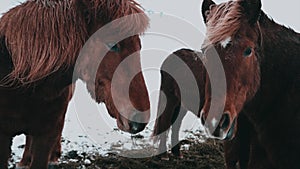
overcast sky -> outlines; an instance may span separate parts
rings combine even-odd
[[[147,10],[151,10],[157,12],[162,12],[185,18],[200,28],[204,28],[200,15],[200,5],[203,0],[188,0],[182,1],[184,0],[138,0]],[[286,25],[294,29],[298,32],[300,32],[300,9],[299,11],[300,4],[300,0],[286,0],[282,1],[278,0],[262,0],[263,8],[265,12],[279,23]],[[1,0],[0,5],[0,12],[2,13],[20,2],[22,2],[25,0]],[[216,0],[215,2],[219,3],[225,0]]]
[[[200,17],[200,5],[203,0],[184,0],[186,1],[180,0],[137,0],[148,10],[152,10],[156,12],[162,12],[178,16],[183,17],[201,28],[205,28]],[[282,24],[286,25],[294,29],[298,32],[300,32],[300,9],[299,11],[300,4],[300,0],[286,0],[282,1],[278,0],[262,0],[263,8],[267,14],[273,18],[278,22]],[[2,13],[6,11],[13,6],[25,0],[1,0],[0,5],[0,12]],[[225,0],[216,0],[215,2],[219,3]]]

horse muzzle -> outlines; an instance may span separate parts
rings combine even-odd
[[[118,126],[121,130],[132,134],[136,134],[144,130],[149,120],[148,116],[144,114],[147,112],[134,112],[128,119],[122,116],[123,117],[118,120]]]
[[[205,127],[205,131],[206,133],[210,138],[222,140],[232,140],[235,136],[237,123],[237,119],[236,117],[232,118],[231,117],[229,112],[225,112],[222,116],[219,121],[215,118],[213,118],[210,120],[206,120],[206,119],[202,113],[201,118],[202,125]]]

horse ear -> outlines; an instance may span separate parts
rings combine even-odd
[[[261,0],[242,0],[240,1],[243,8],[244,8],[244,12],[246,15],[250,24],[255,24],[258,20],[260,16],[261,12],[261,6],[262,8]]]
[[[203,0],[202,5],[202,13],[203,19],[206,24],[207,20],[207,14],[210,10],[210,6],[212,5],[216,5],[214,4],[216,3],[211,0]]]

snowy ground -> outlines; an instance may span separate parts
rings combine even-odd
[[[120,149],[125,150],[138,149],[142,149],[144,145],[152,145],[154,141],[150,138],[155,121],[157,96],[156,94],[151,95],[151,102],[155,104],[152,105],[151,120],[149,124],[143,132],[139,133],[144,139],[137,141],[133,139],[130,134],[121,131],[117,129],[116,123],[115,119],[111,118],[108,114],[104,105],[97,105],[90,97],[85,89],[85,85],[81,82],[78,82],[75,90],[74,97],[69,106],[63,132],[63,140],[62,145],[63,153],[67,153],[70,151],[74,150],[80,153],[83,152],[88,153],[96,153],[104,155],[112,150]],[[180,134],[180,138],[192,137],[191,133],[183,132],[187,130],[194,131],[201,129],[200,122],[194,114],[188,113],[184,120]],[[24,150],[25,137],[23,135],[15,137],[12,148],[13,156],[14,161],[19,161]]]

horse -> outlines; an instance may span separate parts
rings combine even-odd
[[[192,112],[199,117],[200,110],[201,110],[204,104],[204,93],[206,77],[206,70],[202,62],[202,53],[189,49],[181,49],[174,52],[170,55],[167,58],[163,63],[160,70],[161,78],[161,84],[160,89],[161,93],[159,97],[157,117],[152,135],[158,138],[154,140],[159,142],[159,152],[167,152],[166,140],[167,142],[167,134],[170,127],[172,127],[171,138],[171,145],[172,147],[171,152],[176,156],[180,158],[183,157],[180,151],[179,134],[179,130],[183,119],[188,110]],[[193,76],[192,78],[195,79],[196,84],[196,88],[187,79],[189,74]],[[187,67],[177,65],[178,59],[182,60]],[[165,153],[162,159],[167,160],[168,158]],[[192,91],[193,88],[198,91]]]
[[[32,169],[46,169],[50,160],[57,160],[56,153],[60,151],[60,139],[67,107],[72,95],[72,89],[78,79],[84,81],[91,96],[96,102],[106,104],[109,115],[116,119],[118,127],[123,131],[135,134],[143,130],[148,122],[150,114],[149,110],[150,106],[148,93],[141,70],[140,55],[141,44],[140,35],[148,28],[149,20],[138,3],[133,0],[116,0],[112,1],[98,0],[64,0],[60,1],[54,0],[29,0],[5,12],[0,21],[0,151],[0,168],[7,168],[11,151],[12,137],[24,133],[27,137],[24,155],[23,164]],[[130,35],[119,41],[106,41],[109,39],[89,39],[99,29],[105,27],[109,22],[126,17],[126,22],[115,22],[110,30],[114,36]],[[80,54],[86,43],[89,43],[91,52]],[[101,58],[93,56],[100,52],[105,50],[105,56]],[[130,82],[129,91],[124,91],[123,86]],[[99,67],[94,65],[100,59],[102,59]],[[138,72],[133,78],[129,77],[133,72]],[[131,62],[124,62],[127,58]],[[113,87],[114,84],[121,87]]]
[[[205,123],[206,129],[208,133],[211,137],[223,140],[229,140],[235,138],[237,133],[247,133],[245,137],[246,141],[242,143],[234,143],[228,148],[238,149],[242,147],[250,147],[242,150],[245,157],[248,156],[247,162],[243,168],[254,169],[281,169],[288,168],[293,169],[300,168],[300,164],[298,156],[300,152],[300,108],[299,104],[300,96],[300,72],[299,68],[300,62],[299,56],[300,50],[300,34],[291,29],[277,23],[268,17],[266,13],[261,9],[262,4],[260,0],[238,0],[217,4],[211,0],[204,0],[202,4],[202,16],[207,28],[206,39],[203,44],[203,52],[206,59],[206,64],[211,65],[215,61],[212,56],[217,56],[223,65],[223,69],[226,77],[226,90],[224,95],[217,92],[218,96],[217,103],[219,111],[212,114],[208,114],[211,103],[212,90],[210,90],[211,82],[206,79],[205,92],[205,102],[202,110],[201,117]],[[248,127],[237,126],[239,122],[248,126]],[[219,121],[213,120],[217,117],[222,117]],[[213,68],[211,74],[217,74]],[[243,120],[237,119],[241,116],[244,116]],[[216,130],[212,130],[210,126],[214,126]],[[217,83],[221,80],[214,79]],[[235,166],[226,166],[229,168]]]
[[[184,157],[180,151],[179,131],[182,121],[188,111],[193,112],[199,119],[200,115],[199,111],[203,108],[205,97],[206,70],[204,65],[205,61],[202,52],[198,52],[190,49],[181,49],[174,52],[166,58],[161,67],[161,84],[160,89],[164,94],[159,97],[157,118],[155,124],[153,132],[153,137],[159,137],[154,141],[159,142],[159,152],[166,152],[167,148],[166,144],[167,140],[167,131],[171,127],[171,153],[177,157],[182,158]],[[245,132],[238,132],[236,138],[224,142],[227,166],[235,166],[236,162],[240,162],[242,167],[248,160],[248,153],[244,154],[248,149],[243,145],[247,145],[248,132],[244,131]],[[175,58],[180,58],[189,68],[197,82],[198,91],[191,91],[191,85],[189,82],[182,86],[181,91],[176,80],[181,81],[186,81],[187,75],[190,72],[185,68],[181,66],[174,67]],[[245,129],[249,128],[244,116],[239,116],[238,125]],[[169,159],[168,155],[164,153],[161,159],[165,161]],[[181,99],[181,95],[189,96],[188,99]],[[167,102],[166,104],[163,98],[165,94]],[[165,103],[167,107],[164,107]]]

